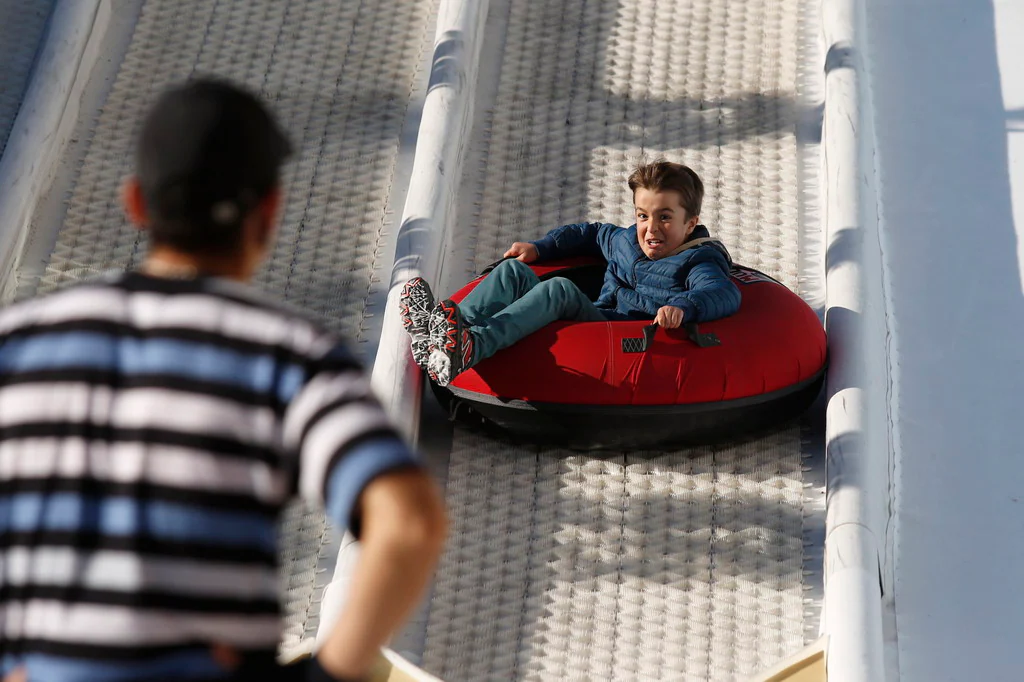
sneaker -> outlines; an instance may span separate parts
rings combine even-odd
[[[429,327],[431,350],[428,361],[427,370],[431,379],[441,386],[446,386],[460,373],[471,365],[474,347],[473,337],[468,327],[464,325],[458,306],[450,300],[445,300],[438,303],[431,314]]]
[[[429,321],[431,312],[435,305],[432,293],[428,283],[422,277],[415,277],[405,284],[400,295],[399,303],[401,320],[404,328],[412,336],[411,345],[414,362],[424,370],[426,367],[430,352]]]

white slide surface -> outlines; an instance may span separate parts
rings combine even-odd
[[[655,452],[584,453],[518,444],[457,426],[447,442],[446,495],[451,521],[450,537],[420,629],[396,643],[394,648],[448,682],[463,680],[744,680],[817,637],[816,567],[820,564],[821,497],[811,472],[819,440],[811,412],[808,421],[730,446]],[[459,288],[516,239],[535,238],[556,225],[587,219],[630,223],[631,198],[624,179],[642,154],[687,162],[699,169],[708,190],[701,216],[741,262],[766,270],[817,305],[821,266],[813,209],[815,150],[800,128],[816,102],[805,88],[805,63],[820,73],[821,62],[808,35],[819,26],[813,2],[780,2],[536,0],[528,3],[492,0],[486,23],[468,152],[462,174],[448,252],[435,291],[443,296]],[[681,45],[657,39],[668,26],[684,27]]]
[[[894,370],[890,420],[895,465],[890,549],[894,560],[894,641],[890,641],[890,678],[906,681],[1024,680],[1021,644],[1024,622],[1020,584],[1024,559],[1024,420],[1020,415],[1020,391],[1024,383],[1024,307],[1021,234],[1024,229],[1024,8],[1020,0],[871,0],[867,3],[868,71],[873,93],[881,232],[889,297],[890,361]]]

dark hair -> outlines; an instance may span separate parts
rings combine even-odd
[[[703,184],[698,175],[688,166],[660,159],[650,163],[638,165],[628,178],[629,187],[634,196],[637,189],[642,188],[655,192],[674,191],[680,195],[680,203],[687,213],[687,218],[699,216],[701,209],[704,192]]]
[[[152,242],[191,252],[204,250],[231,251],[237,248],[244,220],[278,184],[281,165],[291,151],[287,138],[259,99],[243,88],[221,79],[200,78],[165,90],[150,111],[142,127],[137,150],[137,175],[145,198],[150,219],[148,230]]]
[[[212,213],[220,212],[220,218],[208,217],[169,218],[163,215],[159,208],[153,208],[148,215],[149,221],[146,229],[151,245],[167,246],[188,253],[211,252],[221,254],[233,253],[240,245],[242,229],[246,219],[263,198],[269,194],[269,189],[265,192],[255,195],[250,199],[211,208]]]

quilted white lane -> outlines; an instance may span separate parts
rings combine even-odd
[[[636,452],[600,458],[554,449],[530,449],[494,442],[476,433],[458,430],[449,470],[448,499],[453,520],[451,543],[435,586],[424,666],[447,679],[728,679],[762,670],[803,643],[802,462],[797,434],[791,429],[729,448],[699,448],[683,453]]]
[[[447,680],[743,679],[803,646],[806,626],[804,563],[805,499],[801,429],[793,427],[730,448],[701,448],[665,453],[619,453],[602,457],[504,444],[458,427],[454,437],[447,493],[453,520],[451,544],[440,569],[426,628],[423,666]],[[800,282],[800,189],[798,185],[798,75],[800,19],[808,4],[799,0],[541,1],[526,3],[492,1],[490,31],[505,25],[497,83],[481,82],[481,91],[493,90],[493,101],[480,102],[464,179],[455,243],[459,250],[445,285],[452,289],[497,257],[512,240],[538,237],[551,227],[583,219],[630,223],[631,203],[625,177],[641,156],[663,156],[694,166],[707,185],[702,221],[723,238],[738,261],[765,270],[796,290]]]

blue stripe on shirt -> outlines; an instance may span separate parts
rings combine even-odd
[[[354,448],[335,464],[332,471],[328,473],[326,508],[327,516],[340,528],[348,528],[357,498],[366,486],[376,477],[390,469],[418,463],[404,442],[391,436],[365,441]]]
[[[110,536],[142,536],[171,541],[204,543],[242,547],[254,547],[271,552],[276,551],[276,538],[273,520],[255,513],[219,511],[160,501],[143,501],[122,497],[98,498],[71,492],[54,493],[23,493],[0,498],[0,532],[62,531],[89,532]]]
[[[305,380],[305,370],[297,364],[281,364],[270,354],[249,354],[211,344],[163,338],[142,339],[91,332],[72,331],[14,338],[5,341],[0,348],[0,371],[14,373],[60,369],[83,368],[143,375],[164,374],[226,384],[259,393],[267,393],[276,387],[279,401],[287,402],[293,398]]]
[[[137,680],[168,679],[185,680],[192,678],[210,679],[227,676],[225,670],[213,660],[210,650],[205,648],[194,648],[136,661],[114,660],[104,661],[36,654],[17,656],[10,655],[4,656],[0,665],[0,674],[5,675],[22,665],[26,666],[27,678],[33,682],[125,682]]]

